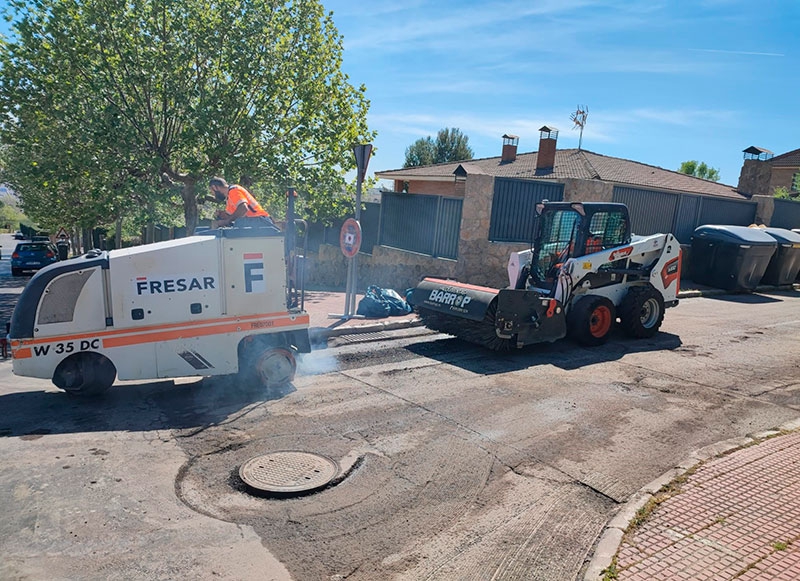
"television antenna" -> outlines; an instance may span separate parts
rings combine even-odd
[[[574,124],[573,129],[580,127],[580,131],[579,144],[578,149],[581,150],[583,132],[587,119],[589,111],[588,106],[584,106],[578,105],[576,111],[571,114],[570,118]]]

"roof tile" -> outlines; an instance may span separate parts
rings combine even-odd
[[[556,150],[555,166],[550,170],[536,170],[537,152],[519,154],[513,162],[502,162],[500,157],[487,158],[376,172],[377,177],[384,179],[414,179],[423,180],[427,177],[439,178],[451,175],[460,164],[467,173],[478,173],[507,178],[552,180],[570,178],[588,180],[599,180],[619,184],[741,199],[743,195],[738,193],[734,187],[634,161],[602,155],[585,150],[573,149]],[[796,150],[796,154],[800,159],[800,150]],[[770,161],[780,160],[782,155]]]

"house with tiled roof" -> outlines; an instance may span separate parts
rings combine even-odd
[[[635,161],[607,156],[582,149],[557,149],[558,129],[546,126],[541,128],[538,151],[518,154],[519,137],[504,134],[501,156],[376,172],[376,178],[392,181],[394,193],[383,194],[392,208],[382,208],[381,224],[392,223],[393,216],[403,204],[414,204],[410,199],[417,196],[428,198],[427,210],[421,206],[413,213],[414,221],[428,221],[425,228],[397,227],[394,235],[382,236],[381,244],[406,249],[420,241],[426,232],[433,232],[429,250],[414,249],[455,263],[437,264],[446,274],[467,282],[494,286],[506,284],[503,277],[509,253],[527,247],[531,238],[535,205],[543,200],[579,202],[622,202],[629,207],[633,232],[643,235],[671,231],[682,244],[689,245],[695,227],[705,224],[749,225],[759,218],[759,202],[734,187]]]

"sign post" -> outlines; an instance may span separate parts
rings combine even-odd
[[[356,195],[355,210],[355,219],[359,224],[359,234],[360,232],[360,221],[362,194],[362,185],[365,178],[371,153],[373,148],[372,144],[361,144],[354,147],[354,154],[356,159],[357,169]],[[355,302],[355,298],[357,293],[358,275],[358,254],[356,253],[352,259],[353,266],[352,283],[352,292],[350,298],[350,313],[354,315],[356,311]]]
[[[354,318],[356,311],[355,300],[357,295],[358,277],[358,253],[360,249],[362,236],[360,223],[362,188],[362,184],[366,174],[370,156],[373,148],[372,144],[360,144],[353,147],[357,168],[356,196],[355,205],[355,218],[349,218],[343,225],[340,234],[340,246],[344,254],[348,259],[348,269],[346,282],[345,305],[344,313],[340,318],[345,319]]]

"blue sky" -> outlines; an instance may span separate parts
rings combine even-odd
[[[800,147],[800,0],[698,0],[694,1],[534,0],[477,1],[469,0],[371,0],[322,0],[344,38],[344,68],[354,84],[366,84],[371,105],[368,125],[378,133],[369,172],[401,168],[406,146],[445,127],[459,127],[468,137],[476,158],[500,156],[504,132],[519,135],[519,152],[537,151],[540,126],[549,125],[559,128],[558,148],[577,148],[579,135],[569,117],[579,104],[590,108],[582,145],[590,151],[676,170],[682,161],[696,159],[720,170],[722,183],[737,185],[744,149],[752,144],[772,150],[777,155]]]
[[[354,85],[365,84],[371,104],[368,122],[378,134],[368,172],[401,168],[407,146],[445,127],[459,127],[468,137],[476,158],[500,156],[503,133],[518,134],[520,153],[538,150],[538,130],[543,124],[559,128],[558,148],[577,148],[579,134],[569,117],[579,104],[589,107],[582,148],[605,155],[629,159],[674,170],[685,160],[696,159],[720,170],[722,183],[737,185],[744,149],[752,144],[772,150],[777,155],[800,147],[800,0],[643,0],[639,2],[607,0],[322,0],[344,38],[344,68]]]

